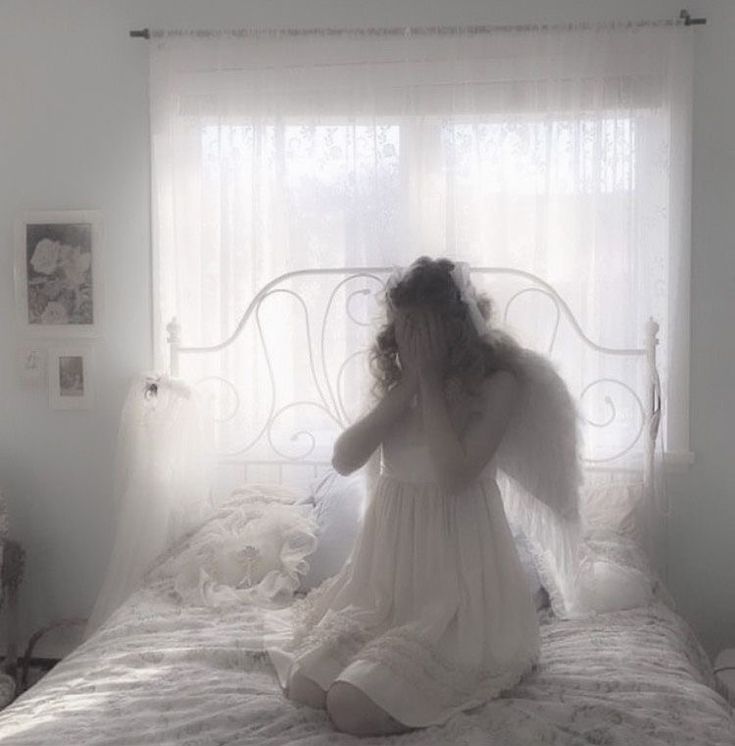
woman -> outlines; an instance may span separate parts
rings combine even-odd
[[[341,571],[309,595],[300,607],[294,639],[282,649],[269,651],[288,697],[315,707],[325,707],[337,729],[358,735],[395,733],[441,723],[456,713],[480,705],[516,684],[534,665],[539,653],[539,631],[535,608],[506,518],[495,477],[495,455],[516,405],[518,388],[514,367],[520,348],[507,337],[486,328],[487,305],[476,302],[465,265],[423,257],[389,281],[386,291],[387,323],[375,340],[373,359],[379,401],[367,415],[343,432],[334,446],[333,465],[343,475],[362,467],[379,447],[383,466],[351,556]]]

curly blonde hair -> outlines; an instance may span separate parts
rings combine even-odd
[[[457,378],[468,393],[475,393],[484,378],[501,369],[519,372],[516,364],[521,348],[511,336],[489,324],[493,314],[492,302],[485,294],[478,294],[478,305],[483,317],[488,323],[488,334],[479,335],[470,317],[467,305],[461,298],[460,292],[451,275],[455,265],[450,259],[440,258],[435,260],[423,255],[412,264],[398,282],[386,288],[385,297],[387,320],[378,333],[371,350],[370,361],[375,383],[373,389],[375,394],[383,395],[401,380],[401,372],[395,329],[395,310],[425,304],[437,310],[448,328],[449,350],[449,365],[446,378]]]

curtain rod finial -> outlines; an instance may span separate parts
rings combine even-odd
[[[703,25],[707,23],[707,18],[692,18],[688,10],[682,9],[680,12],[679,18],[684,21],[684,24],[688,26],[691,25]]]

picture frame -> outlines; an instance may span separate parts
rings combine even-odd
[[[17,347],[17,357],[19,376],[21,383],[27,387],[33,386],[43,388],[47,380],[46,370],[47,364],[47,351],[45,346],[35,341],[20,341]]]
[[[48,354],[48,368],[49,402],[51,408],[59,410],[82,409],[90,409],[94,401],[94,377],[92,351],[89,347],[76,346],[52,347]]]
[[[55,338],[60,337],[96,336],[101,333],[103,318],[103,289],[102,272],[103,237],[102,214],[99,210],[36,210],[19,213],[15,227],[15,283],[16,303],[20,324],[24,333]]]

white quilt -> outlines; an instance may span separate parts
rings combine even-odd
[[[324,711],[316,711],[284,699],[265,653],[256,651],[261,630],[260,610],[244,605],[227,609],[188,606],[173,600],[163,582],[138,592],[91,638],[0,715],[0,743],[16,746],[175,744],[186,746],[216,746],[239,744],[317,746],[324,744],[451,744],[513,746],[532,744],[631,746],[732,746],[735,742],[735,721],[728,703],[712,688],[715,684],[708,661],[686,623],[664,603],[564,622],[547,617],[542,625],[542,657],[537,671],[504,697],[451,719],[447,724],[394,737],[358,739],[335,731]]]

